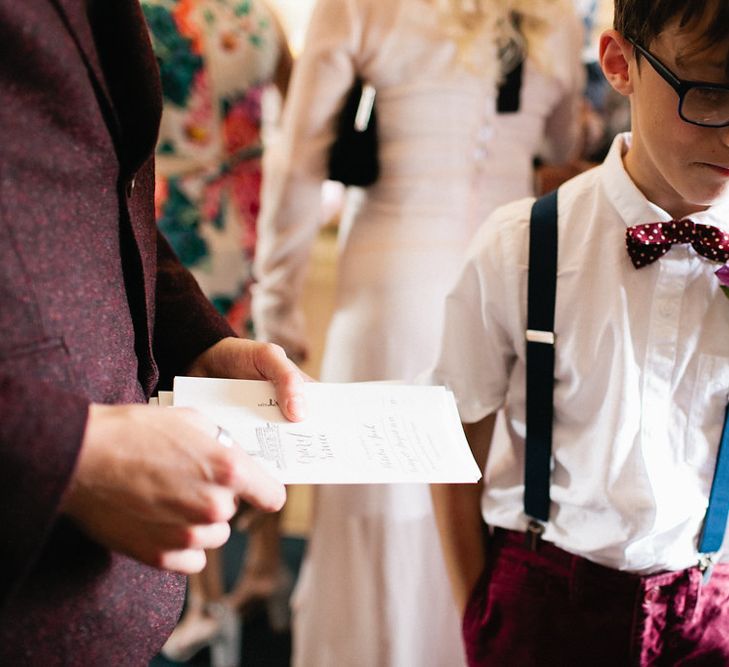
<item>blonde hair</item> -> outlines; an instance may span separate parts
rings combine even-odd
[[[527,52],[539,67],[548,72],[552,69],[542,44],[550,31],[559,21],[565,11],[574,12],[573,0],[433,0],[440,15],[442,25],[447,34],[456,42],[460,60],[468,66],[500,78],[512,68]]]

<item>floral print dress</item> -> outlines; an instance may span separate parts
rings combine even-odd
[[[204,291],[240,335],[250,335],[249,294],[261,181],[261,145],[262,95],[274,77],[283,46],[280,28],[267,6],[259,0],[141,0],[161,74],[164,105],[156,156],[157,174],[155,201],[158,225],[184,264],[192,271]]]

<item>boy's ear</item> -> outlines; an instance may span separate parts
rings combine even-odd
[[[616,30],[610,29],[601,34],[599,46],[599,57],[602,70],[608,82],[620,94],[627,96],[633,92],[629,65],[633,55],[633,45]]]

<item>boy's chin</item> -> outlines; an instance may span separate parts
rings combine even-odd
[[[701,210],[715,205],[725,201],[729,203],[729,178],[721,182],[712,183],[707,180],[693,187],[689,186],[683,189],[681,193],[684,202],[697,210]]]
[[[726,202],[729,203],[729,180],[722,186],[718,187],[708,194],[706,198],[706,206],[712,206],[722,202]]]

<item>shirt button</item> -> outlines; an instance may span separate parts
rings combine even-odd
[[[663,302],[659,307],[659,311],[662,317],[669,318],[675,316],[675,310],[673,306],[670,302]]]
[[[473,159],[477,161],[481,161],[485,160],[487,156],[487,152],[485,148],[481,147],[476,147],[473,152]]]
[[[126,194],[127,198],[131,198],[133,194],[135,187],[136,179],[133,175],[127,183],[126,188]]]
[[[480,128],[478,132],[478,140],[481,142],[488,142],[491,138],[493,134],[493,127],[489,125]]]

